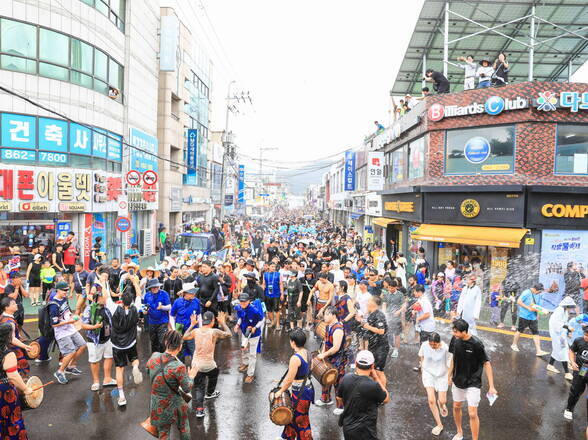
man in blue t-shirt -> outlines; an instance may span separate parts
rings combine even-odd
[[[520,337],[520,333],[525,331],[528,327],[532,335],[535,346],[537,356],[542,356],[550,354],[541,350],[538,327],[538,312],[540,309],[541,294],[544,290],[543,284],[538,283],[529,289],[524,290],[517,301],[519,318],[517,332],[516,330],[511,348],[514,352],[518,352],[518,341]]]
[[[277,330],[280,330],[280,313],[281,301],[283,301],[283,287],[280,274],[276,269],[276,263],[270,263],[269,268],[269,272],[264,273],[262,287],[264,288],[266,309],[268,313],[268,316],[271,321],[270,327],[276,327]]]
[[[200,301],[195,297],[198,292],[198,288],[190,288],[185,290],[184,289],[182,296],[176,299],[173,304],[170,313],[175,322],[175,329],[184,335],[189,327],[190,329],[192,316],[195,316],[197,323],[193,328],[198,328],[201,324],[202,318]],[[194,339],[184,340],[184,347],[182,353],[185,358],[191,358],[186,360],[186,363],[189,364],[193,355],[195,347],[194,344]]]
[[[165,350],[163,339],[167,331],[169,319],[169,312],[171,308],[170,298],[168,293],[160,289],[161,285],[158,279],[155,278],[148,281],[146,287],[146,293],[142,303],[147,307],[150,339],[152,352],[158,352],[163,353]]]

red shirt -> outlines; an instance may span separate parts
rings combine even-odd
[[[584,290],[583,299],[588,301],[588,278],[585,278],[581,280],[581,288],[585,289]]]
[[[78,254],[76,249],[75,246],[71,245],[64,251],[63,261],[65,265],[75,265],[76,260]]]

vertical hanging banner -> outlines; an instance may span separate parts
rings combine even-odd
[[[344,186],[344,191],[355,191],[355,174],[356,156],[355,152],[349,151],[345,153]]]
[[[194,171],[198,165],[197,160],[198,145],[197,138],[197,129],[187,129],[187,138],[188,136],[187,145],[187,159],[186,157],[187,167],[190,168],[187,172]]]
[[[245,169],[244,165],[239,165],[238,189],[238,201],[241,203],[245,202],[245,185],[244,181],[245,177]]]
[[[368,191],[382,191],[384,186],[384,152],[369,152],[368,155],[367,183],[367,187]]]

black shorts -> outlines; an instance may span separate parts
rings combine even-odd
[[[264,301],[266,305],[267,312],[271,313],[280,311],[280,297],[265,297]]]
[[[399,321],[390,321],[388,324],[388,331],[395,335],[400,335],[402,332],[402,323]]]
[[[33,279],[29,279],[29,287],[34,287],[32,288],[41,287],[41,279],[39,278],[31,278]]]
[[[371,351],[374,356],[374,366],[375,370],[380,371],[384,371],[389,351],[389,346],[385,345],[387,346],[376,347]]]
[[[65,265],[65,271],[64,273],[70,274],[74,274],[75,272],[75,265]]]
[[[529,329],[532,335],[538,335],[538,321],[536,320],[529,320],[519,317],[517,331],[522,333],[523,332],[524,332],[526,328],[530,328]]]
[[[129,364],[131,364],[134,360],[138,359],[137,349],[136,344],[131,347],[126,349],[118,349],[113,347],[113,356],[116,367],[124,367]]]

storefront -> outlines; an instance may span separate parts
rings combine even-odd
[[[581,274],[588,268],[588,187],[529,186],[528,190],[527,213],[527,226],[538,230],[540,246],[536,246],[539,254],[539,280],[553,292],[545,295],[550,306],[555,307],[561,299],[565,291],[565,283],[564,276],[571,262]]]
[[[70,232],[74,232],[78,240],[78,248],[87,261],[92,244],[98,236],[102,237],[102,250],[108,258],[120,256],[121,238],[113,225],[117,214],[118,197],[122,194],[122,178],[119,173],[67,168],[66,170],[47,167],[31,167],[16,165],[8,167],[4,164],[0,168],[0,255],[7,255],[9,245],[18,245],[27,253],[40,244],[52,246],[58,235],[63,236]]]
[[[525,227],[525,194],[522,186],[493,186],[477,187],[475,193],[459,186],[449,187],[423,187],[423,223],[411,236],[416,239],[435,243],[432,259],[433,268],[452,261],[456,264],[470,265],[474,271],[478,268],[485,273],[484,284],[485,288],[502,282],[506,278],[507,260],[523,254],[522,238],[530,233]]]
[[[414,240],[411,235],[411,231],[422,223],[422,195],[419,187],[406,187],[391,191],[384,191],[382,196],[383,216],[386,220],[386,225],[381,230],[383,241],[386,245],[386,251],[388,255],[392,255],[397,252],[402,252],[407,259],[409,273],[413,271],[412,259],[410,254],[415,253],[422,244]]]

